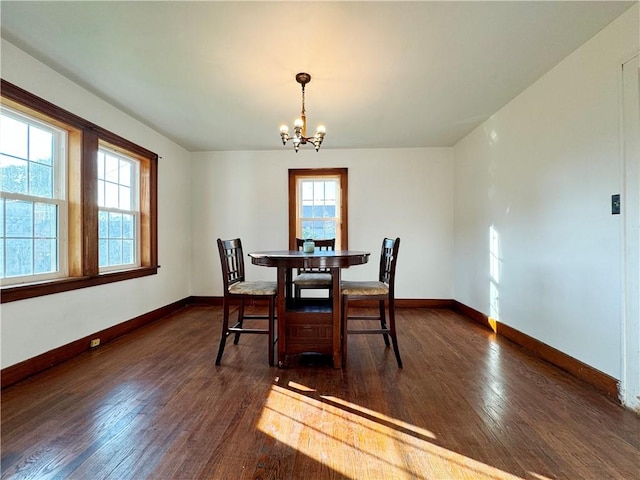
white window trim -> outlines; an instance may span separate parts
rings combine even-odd
[[[134,262],[130,263],[105,266],[99,266],[99,272],[104,273],[139,268],[141,265],[141,249],[140,228],[141,214],[139,202],[140,196],[140,161],[132,157],[115,150],[101,143],[98,152],[103,151],[129,162],[134,166],[133,171],[133,177],[131,183],[131,202],[132,210],[126,210],[118,208],[109,207],[105,207],[98,204],[98,211],[127,214],[133,215],[135,220],[134,225]]]
[[[339,175],[323,175],[315,177],[311,176],[302,177],[297,179],[296,192],[296,205],[297,209],[296,218],[296,236],[302,239],[302,221],[310,221],[335,222],[336,236],[335,234],[336,247],[342,245],[341,238],[341,228],[340,230],[341,219],[340,214],[342,210],[341,205],[341,179]],[[302,217],[303,210],[302,187],[302,183],[313,182],[326,182],[331,180],[335,181],[336,187],[336,200],[335,210],[338,216],[334,217]]]
[[[57,206],[58,213],[57,224],[57,268],[55,272],[24,275],[0,278],[0,286],[6,286],[17,285],[58,279],[68,277],[68,202],[66,184],[67,186],[67,152],[68,132],[54,125],[6,106],[2,104],[0,111],[4,115],[53,133],[55,150],[53,159],[54,189],[53,198],[49,198],[11,192],[0,191],[0,197],[9,200],[20,200],[35,203],[45,203]],[[2,257],[6,259],[6,249]]]

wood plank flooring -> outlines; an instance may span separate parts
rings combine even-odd
[[[1,434],[2,479],[403,479],[632,479],[640,479],[640,418],[571,376],[531,356],[512,343],[446,309],[402,309],[398,310],[399,342],[405,368],[399,371],[391,349],[377,336],[350,336],[348,365],[343,371],[320,365],[281,370],[267,365],[266,337],[244,335],[237,346],[229,340],[220,368],[214,365],[221,321],[220,307],[191,307],[2,391]]]

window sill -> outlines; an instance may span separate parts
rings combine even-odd
[[[86,277],[71,277],[43,282],[7,286],[0,288],[0,303],[5,303],[74,290],[142,277],[157,274],[158,266],[150,266],[114,272],[110,272],[94,276]]]

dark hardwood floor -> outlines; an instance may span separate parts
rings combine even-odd
[[[392,353],[378,336],[350,336],[348,365],[342,371],[314,364],[285,370],[267,366],[266,337],[245,335],[236,347],[229,340],[220,368],[214,365],[221,321],[220,307],[191,307],[2,391],[1,438],[3,479],[445,479],[640,479],[640,418],[573,377],[527,354],[514,344],[446,309],[399,309],[397,318],[404,369],[399,370]]]

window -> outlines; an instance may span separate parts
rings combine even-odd
[[[298,210],[296,232],[299,238],[310,239],[329,239],[334,238],[338,241],[339,230],[338,226],[340,222],[339,214],[340,210],[339,193],[339,178],[321,178],[299,178],[297,187],[298,195]]]
[[[138,266],[138,237],[137,233],[139,216],[138,207],[138,164],[135,160],[100,147],[98,154],[98,237],[99,247],[98,251],[100,271],[107,271],[117,268]]]
[[[155,274],[157,270],[157,155],[139,146],[0,79],[0,168],[1,172],[0,189],[0,277],[2,284],[0,299],[2,303]]]
[[[347,249],[347,173],[347,169],[290,169],[289,174],[289,242],[290,248],[295,249],[295,238],[311,238],[315,240],[336,238],[336,249]]]
[[[66,222],[65,161],[66,132],[62,130],[10,109],[2,108],[0,112],[0,278],[3,284],[43,280],[67,275],[65,245],[66,238],[64,234]]]

